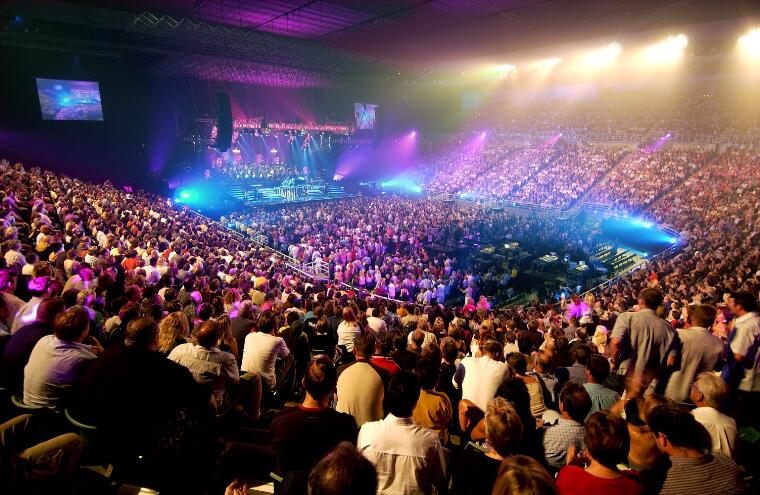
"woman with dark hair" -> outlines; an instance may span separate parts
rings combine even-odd
[[[621,472],[616,466],[627,461],[630,441],[625,420],[609,412],[600,411],[591,415],[586,422],[584,441],[587,449],[581,453],[576,453],[573,446],[569,446],[566,466],[562,468],[557,479],[557,484],[561,495],[571,495],[593,493],[601,493],[613,495],[638,495],[643,493],[643,488],[637,479],[627,472]],[[574,464],[584,464],[585,468]]]

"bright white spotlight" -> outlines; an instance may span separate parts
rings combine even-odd
[[[739,38],[738,43],[739,46],[744,53],[753,57],[760,57],[760,28],[753,29],[743,36]]]
[[[516,72],[516,66],[509,64],[501,64],[493,67],[492,72],[493,76],[497,78],[507,78],[512,75]]]
[[[688,45],[688,39],[686,35],[682,34],[669,36],[663,41],[652,46],[646,50],[646,57],[649,62],[656,63],[663,63],[674,62],[680,59],[683,53],[684,48]]]
[[[603,66],[611,64],[618,58],[622,51],[622,46],[617,42],[613,42],[604,48],[593,51],[586,55],[585,59],[586,63],[592,66]]]

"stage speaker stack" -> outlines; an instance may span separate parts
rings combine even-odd
[[[217,98],[217,133],[214,148],[221,152],[225,152],[231,147],[232,131],[232,118],[230,98],[229,93],[218,93]]]

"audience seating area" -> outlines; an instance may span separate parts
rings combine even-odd
[[[589,202],[640,213],[681,233],[685,244],[675,257],[658,259],[597,291],[554,304],[540,301],[496,311],[484,296],[483,275],[447,254],[428,250],[430,244],[451,245],[498,230],[533,236],[536,242],[592,249],[593,232],[568,231],[555,221],[464,203],[395,196],[353,198],[231,214],[218,224],[148,193],[133,193],[7,162],[0,164],[0,216],[3,222],[0,285],[1,488],[44,492],[52,487],[74,493],[115,493],[132,485],[173,493],[239,493],[243,486],[273,482],[276,493],[330,493],[328,479],[339,480],[347,493],[508,493],[516,476],[531,477],[549,493],[605,492],[601,478],[620,493],[678,493],[686,478],[710,493],[745,493],[757,469],[759,366],[760,320],[757,314],[760,278],[760,153],[747,150],[625,149],[566,143],[520,146],[487,141],[482,154],[445,153],[427,161],[428,189],[566,208]],[[296,265],[320,261],[328,265],[329,281],[311,279]],[[652,329],[652,343],[640,344],[642,328]],[[465,304],[450,304],[461,291]],[[684,453],[702,464],[684,463]]]

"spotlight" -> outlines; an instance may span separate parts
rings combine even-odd
[[[485,138],[487,136],[487,132],[485,131],[483,131],[480,136],[481,138]]]
[[[613,42],[601,49],[593,51],[587,55],[585,59],[586,63],[592,66],[603,66],[608,65],[614,62],[622,52],[622,46],[617,42]]]
[[[760,28],[754,28],[738,40],[738,44],[742,51],[746,54],[753,57],[760,57]]]
[[[665,40],[650,47],[645,54],[648,61],[654,63],[662,63],[675,62],[682,56],[683,50],[688,44],[688,39],[686,35],[682,34],[668,36]]]
[[[411,131],[410,136],[412,137],[416,137],[417,133],[416,131]]]
[[[515,73],[517,69],[514,65],[510,64],[501,64],[494,66],[492,72],[493,76],[497,78],[507,78]]]
[[[549,69],[553,68],[562,62],[562,58],[556,57],[539,60],[528,64],[527,67],[531,69]]]

